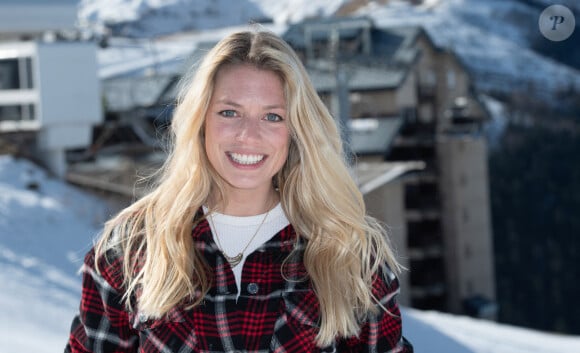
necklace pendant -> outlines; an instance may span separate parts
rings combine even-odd
[[[232,257],[229,256],[222,252],[222,253],[226,259],[230,264],[232,268],[238,265],[241,261],[243,257],[243,255],[242,253],[238,253],[236,256]]]
[[[226,254],[223,250],[217,230],[213,222],[213,214],[208,218],[215,236],[217,243],[218,248],[221,252],[232,268],[238,265],[242,261],[243,257],[243,253],[245,252],[256,236],[265,222],[269,214],[270,210],[268,210],[265,215],[260,224],[242,251],[235,256],[231,257]]]

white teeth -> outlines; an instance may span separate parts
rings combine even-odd
[[[250,155],[234,153],[230,153],[230,157],[237,163],[246,165],[255,164],[263,160],[264,156],[265,155]]]

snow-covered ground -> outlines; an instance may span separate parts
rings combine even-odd
[[[27,352],[53,352],[62,351],[72,316],[78,306],[80,292],[79,279],[76,273],[82,263],[82,258],[90,246],[106,216],[105,204],[56,179],[49,177],[44,171],[28,161],[0,155],[0,318],[0,353]]]
[[[62,351],[66,343],[71,321],[77,309],[80,297],[80,278],[77,273],[82,257],[91,245],[101,225],[108,215],[104,202],[49,176],[40,169],[28,161],[0,155],[0,319],[0,353],[28,352],[43,353]],[[443,353],[573,353],[580,352],[580,336],[561,336],[460,316],[403,308],[404,335],[414,344],[416,352]]]

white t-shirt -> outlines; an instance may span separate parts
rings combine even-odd
[[[221,244],[222,250],[228,257],[233,257],[243,251],[247,244],[250,243],[244,253],[241,262],[232,268],[235,278],[238,290],[238,297],[240,292],[243,266],[248,255],[252,253],[289,224],[289,222],[279,202],[274,208],[270,210],[266,217],[266,213],[260,215],[243,217],[226,215],[219,213],[213,213],[210,217],[209,224],[216,244]],[[250,240],[254,235],[259,226],[260,228],[258,232],[251,242]],[[203,211],[207,213],[208,209],[204,206]],[[219,241],[215,236],[219,234]],[[262,226],[259,225],[263,222]]]

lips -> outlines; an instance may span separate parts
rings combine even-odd
[[[265,156],[266,155],[258,154],[243,154],[230,152],[228,155],[233,162],[243,165],[254,165],[259,163],[264,160]]]

